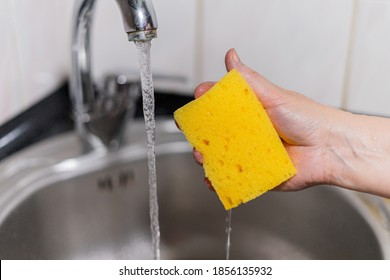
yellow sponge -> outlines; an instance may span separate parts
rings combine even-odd
[[[230,72],[202,96],[180,108],[174,114],[174,118],[188,140],[203,156],[203,164],[205,175],[210,181],[225,208],[230,209],[255,198],[292,177],[296,174],[296,170],[285,149],[282,142],[262,105],[251,88],[238,71],[234,69]]]

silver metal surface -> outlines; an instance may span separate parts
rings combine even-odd
[[[0,259],[148,259],[152,257],[149,217],[148,185],[144,126],[142,122],[134,122],[124,137],[126,146],[114,152],[96,152],[84,155],[74,133],[66,134],[34,146],[2,162],[0,169]],[[290,193],[271,192],[233,210],[230,258],[238,259],[390,259],[390,238],[389,201],[376,197],[344,190],[330,186],[320,186],[305,191]],[[161,235],[161,259],[225,259],[225,225],[226,212],[214,193],[208,190],[203,181],[203,169],[194,162],[191,148],[171,120],[157,122],[157,164]]]
[[[102,111],[102,105],[107,98],[106,93],[102,90],[95,90],[94,84],[92,80],[91,67],[90,34],[96,0],[78,0],[75,5],[72,30],[72,69],[70,78],[71,86],[71,94],[74,110],[76,128],[84,144],[85,150],[90,151],[99,148],[115,148],[119,146],[121,134],[125,123],[128,104],[129,101],[125,98],[116,104],[112,111]],[[125,32],[128,33],[129,40],[133,41],[140,40],[150,40],[156,36],[157,22],[153,6],[151,0],[116,0],[124,23]]]
[[[157,20],[152,2],[153,1],[147,0],[116,0],[117,4],[121,11],[123,24],[125,31],[128,35],[129,41],[148,40],[152,39],[157,37]]]

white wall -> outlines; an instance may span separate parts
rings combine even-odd
[[[390,24],[390,0],[169,0],[154,0],[159,23],[159,38],[152,42],[153,69],[156,76],[164,75],[181,77],[185,82],[185,88],[190,92],[199,81],[219,79],[224,73],[223,57],[226,51],[233,46],[237,49],[245,63],[254,68],[276,83],[304,94],[322,103],[359,112],[390,115]],[[69,75],[69,42],[70,22],[74,0],[53,1],[49,0],[0,0],[0,124],[26,108],[50,92]],[[93,53],[94,75],[98,81],[105,73],[119,72],[124,73],[137,73],[138,67],[135,48],[126,41],[114,0],[99,0],[97,8],[93,36]]]
[[[32,104],[51,91],[66,78],[69,67],[68,49],[69,43],[68,29],[71,10],[71,1],[63,1],[41,0],[37,1],[25,0],[0,0],[0,123],[6,120]]]
[[[346,98],[346,108],[352,110],[360,112],[375,113],[390,116],[390,0],[361,0],[359,9],[356,11],[355,30],[352,37],[353,43],[351,47],[351,54],[352,58],[349,67],[349,75],[346,81],[347,91]]]

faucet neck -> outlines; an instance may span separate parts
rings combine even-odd
[[[96,1],[94,0],[76,0],[73,18],[71,51],[72,65],[71,86],[72,96],[75,113],[80,117],[82,112],[88,104],[92,104],[95,98],[94,94],[91,70],[90,34],[92,20]]]

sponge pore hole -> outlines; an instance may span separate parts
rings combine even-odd
[[[230,197],[226,197],[227,202],[231,205],[233,205],[233,202],[231,198]]]

